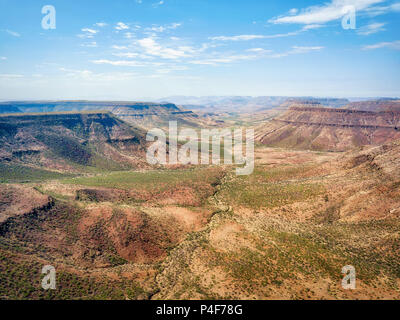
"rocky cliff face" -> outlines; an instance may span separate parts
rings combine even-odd
[[[22,112],[17,106],[9,105],[2,105],[0,102],[0,114],[14,113],[18,113]]]
[[[371,111],[375,112],[384,111],[396,111],[400,112],[400,100],[392,99],[381,99],[377,100],[363,101],[357,102],[353,102],[349,104],[348,104],[343,108],[348,109],[356,110]]]
[[[22,163],[65,171],[73,170],[77,166],[106,166],[115,167],[134,164],[143,158],[144,148],[144,132],[133,128],[109,113],[55,113],[51,114],[29,114],[4,116],[0,117],[0,161],[4,163]]]
[[[344,151],[356,147],[364,145],[377,145],[395,140],[400,138],[400,112],[394,111],[386,111],[378,112],[338,109],[302,106],[304,107],[291,107],[289,111],[265,125],[259,127],[257,131],[257,140],[266,145],[304,149],[338,151]]]
[[[171,103],[132,102],[116,101],[35,101],[31,102],[28,101],[24,102],[8,102],[0,103],[0,113],[7,113],[22,112],[26,113],[61,112],[89,112],[100,111],[110,112],[132,125],[141,127],[145,129],[156,127],[163,127],[167,126],[169,121],[178,121],[182,125],[194,127],[201,125],[197,115],[191,111],[184,110]]]
[[[115,115],[127,122],[140,127],[148,129],[155,127],[159,127],[163,128],[168,126],[169,121],[177,121],[180,125],[184,125],[192,127],[198,127],[202,122],[198,119],[198,115],[190,111],[183,110],[174,104],[167,103],[163,104],[149,103],[135,103],[137,104],[116,106],[110,110]]]

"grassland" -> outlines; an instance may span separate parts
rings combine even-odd
[[[262,167],[257,167],[254,171],[252,175],[238,177],[225,184],[221,192],[221,197],[228,203],[234,204],[237,206],[243,206],[256,209],[265,208],[271,208],[286,205],[295,202],[305,201],[323,193],[324,187],[317,183],[297,181],[289,181],[307,172],[308,167],[302,166],[283,166],[274,168]]]
[[[75,175],[70,174],[54,172],[36,168],[14,164],[8,164],[0,163],[0,183],[13,183],[36,182],[48,180],[53,179],[67,178]]]
[[[35,189],[54,198],[54,207],[45,212],[35,210],[29,214],[13,218],[0,228],[0,279],[3,284],[0,293],[4,298],[41,299],[123,299],[127,298],[180,299],[393,299],[400,297],[400,223],[394,214],[371,220],[365,213],[366,209],[393,213],[399,205],[398,180],[383,179],[380,171],[350,169],[333,154],[286,151],[281,149],[267,149],[264,156],[259,151],[254,172],[251,176],[236,176],[233,167],[201,167],[131,171],[97,172],[76,177],[58,177],[53,181],[37,183]],[[40,278],[40,265],[56,262],[60,264],[59,289],[55,292],[43,292],[38,285]],[[342,268],[345,264],[355,266],[357,274],[357,291],[346,291],[341,288]],[[354,204],[363,200],[368,193],[368,206],[361,209]],[[96,277],[82,273],[82,268],[97,271]],[[380,202],[387,206],[380,209]]]
[[[126,190],[133,189],[139,189],[160,192],[173,188],[186,185],[191,186],[201,183],[213,185],[217,185],[221,176],[221,170],[218,168],[214,168],[210,169],[193,169],[171,170],[154,170],[142,172],[134,171],[122,171],[103,174],[90,177],[81,177],[62,180],[62,183],[67,184],[72,184],[90,187],[102,187],[114,189],[122,189]]]
[[[36,260],[29,259],[25,256],[17,253],[13,253],[8,250],[4,250],[3,246],[8,247],[8,243],[2,242],[0,245],[0,281],[0,299],[21,300],[98,300],[103,299],[107,300],[135,299],[145,291],[138,284],[133,281],[121,280],[123,281],[113,281],[106,278],[100,279],[93,277],[89,277],[85,274],[75,273],[63,270],[56,273],[57,280],[56,281],[57,290],[44,290],[40,285],[43,277],[41,270],[45,262]]]

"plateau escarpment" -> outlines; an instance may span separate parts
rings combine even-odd
[[[60,113],[38,114],[8,115],[0,116],[0,162],[2,171],[12,171],[17,165],[26,165],[56,170],[60,172],[71,171],[79,171],[92,167],[108,169],[115,169],[136,166],[143,161],[144,147],[144,133],[130,126],[109,113],[93,112],[85,113]]]
[[[174,104],[140,103],[135,103],[131,104],[119,105],[111,109],[111,112],[120,118],[127,122],[144,128],[161,127],[167,127],[170,120],[171,121],[177,121],[181,125],[193,127],[199,126],[200,122],[198,115],[190,111],[184,110],[178,107]]]
[[[11,105],[2,105],[0,102],[0,114],[14,113],[18,113],[22,112],[18,107]]]
[[[343,151],[364,145],[379,145],[400,138],[400,112],[396,111],[383,111],[377,112],[302,106],[292,106],[289,111],[266,124],[259,127],[256,136],[257,140],[263,144],[273,146],[316,150]]]
[[[357,110],[370,111],[378,112],[381,111],[396,111],[400,112],[400,100],[398,99],[380,99],[376,100],[372,100],[355,102],[350,103],[343,108],[348,109]]]
[[[147,129],[154,127],[163,127],[167,125],[169,121],[178,121],[183,125],[187,125],[193,127],[199,126],[199,120],[197,115],[191,111],[185,110],[171,103],[130,102],[120,101],[34,101],[30,102],[28,101],[20,102],[6,102],[0,103],[0,113],[13,113],[17,112],[32,113],[55,112],[79,112],[88,111],[92,112],[100,110],[110,112],[127,122]]]

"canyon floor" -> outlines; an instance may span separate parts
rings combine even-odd
[[[8,180],[0,185],[0,297],[4,299],[400,299],[400,289],[400,142],[393,142],[380,147],[365,147],[347,152],[304,151],[256,146],[255,169],[251,176],[236,176],[234,168],[227,166],[205,167],[186,167],[98,172],[72,175],[37,177],[24,182]],[[53,265],[57,273],[57,290],[44,291],[41,287],[43,265]],[[342,266],[353,265],[356,271],[356,290],[342,289]]]

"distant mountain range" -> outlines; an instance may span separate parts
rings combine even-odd
[[[228,112],[247,112],[268,110],[274,108],[282,106],[288,106],[292,104],[303,104],[316,103],[327,106],[336,108],[344,106],[350,103],[349,99],[327,98],[303,97],[269,96],[252,97],[248,96],[207,96],[203,97],[185,96],[173,96],[158,100],[158,102],[166,103],[167,102],[179,105],[189,109],[205,111],[209,112],[213,111]]]
[[[171,96],[151,102],[119,101],[88,101],[84,100],[46,101],[18,101],[0,102],[0,113],[35,112],[54,112],[77,111],[77,112],[99,110],[107,111],[121,115],[135,115],[136,118],[159,115],[165,117],[167,115],[183,115],[193,117],[197,116],[188,110],[203,112],[229,112],[236,113],[245,112],[264,111],[280,107],[285,109],[293,105],[319,105],[334,108],[342,108],[371,111],[378,111],[387,110],[391,108],[399,109],[400,99],[396,98],[378,98],[374,99],[356,98],[347,99],[337,98],[303,97],[271,96],[261,96],[257,97],[245,96],[204,96],[200,97],[190,96]],[[185,119],[191,122],[195,119]],[[128,120],[133,121],[132,117]]]

